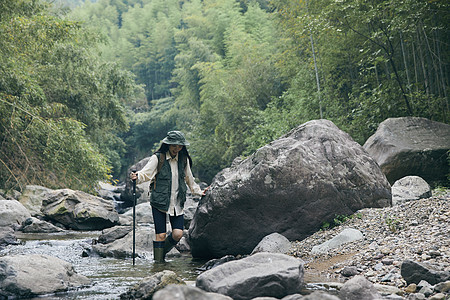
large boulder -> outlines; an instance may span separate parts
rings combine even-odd
[[[47,219],[60,223],[69,228],[79,230],[99,230],[113,226],[117,224],[119,220],[118,214],[112,202],[96,196],[91,195],[81,191],[76,191],[68,189],[61,189],[52,191],[46,194],[47,198],[42,201],[43,206],[41,210]]]
[[[77,274],[71,264],[55,257],[44,255],[10,255],[0,257],[0,298],[16,297],[23,298],[66,291],[70,288],[88,285],[90,282],[87,277]]]
[[[31,217],[31,215],[27,209],[17,200],[0,200],[0,227],[5,226],[17,228],[22,224],[22,222]]]
[[[198,276],[196,282],[197,287],[208,292],[220,293],[229,296],[235,300],[243,300],[266,296],[281,298],[288,295],[300,292],[304,283],[303,278],[304,274],[303,261],[299,259],[283,254],[273,253],[258,253],[240,260],[232,261],[223,264],[206,271]]]
[[[276,231],[290,240],[301,240],[318,230],[324,221],[330,221],[337,215],[349,215],[360,209],[367,207],[382,207],[391,205],[391,187],[373,158],[346,133],[327,120],[316,120],[305,123],[284,136],[261,148],[255,153],[241,162],[235,161],[231,167],[223,170],[215,177],[207,194],[201,200],[189,230],[191,250],[194,257],[221,257],[229,254],[234,255],[250,253],[263,237]]]
[[[450,149],[450,125],[429,120],[424,118],[414,117],[403,117],[399,118],[390,118],[382,122],[375,133],[365,143],[363,147],[377,162],[391,184],[397,180],[409,175],[414,175],[419,176],[429,183],[435,182],[447,185],[448,181],[447,177],[450,172],[447,153]]]
[[[46,194],[52,190],[48,188],[36,185],[27,185],[21,195],[19,196],[18,201],[24,205],[28,209],[32,216],[42,216],[41,207],[42,209],[42,201],[46,198]]]

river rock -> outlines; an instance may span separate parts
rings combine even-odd
[[[303,261],[284,254],[270,253],[258,253],[251,256],[238,260],[228,262],[206,271],[198,276],[196,282],[197,287],[206,291],[218,293],[229,296],[235,300],[251,299],[257,297],[267,296],[280,298],[292,294],[299,293],[302,287],[304,274]]]
[[[373,284],[368,281],[364,276],[357,275],[345,283],[342,287],[339,294],[339,298],[347,300],[362,300],[360,299],[369,300],[377,300],[382,299],[381,295],[376,289]]]
[[[48,222],[39,219],[34,217],[32,217],[25,220],[19,230],[25,233],[52,233],[61,232],[64,230]]]
[[[107,244],[102,244],[100,243],[92,246],[92,250],[99,254],[100,256],[105,257],[124,258],[128,257],[132,257],[133,233],[134,232],[130,231],[124,237]],[[148,227],[137,227],[135,234],[135,252],[137,257],[151,257],[153,246],[153,241],[155,237],[154,230]]]
[[[154,223],[151,206],[148,202],[137,204],[135,208],[136,224],[152,224]],[[129,207],[122,215],[122,216],[132,220],[133,218],[133,209]]]
[[[169,285],[163,289],[156,292],[152,299],[155,300],[171,300],[175,299],[192,300],[234,300],[227,296],[220,294],[216,293],[206,292],[196,287],[184,285],[177,285],[171,284],[173,285]]]
[[[74,270],[71,264],[55,257],[44,255],[9,255],[0,257],[0,298],[5,297],[15,297],[24,298],[41,295],[66,291],[70,288],[88,285],[90,281],[87,277],[77,274]]]
[[[273,233],[263,238],[260,242],[253,250],[251,254],[254,254],[260,252],[264,252],[279,253],[286,254],[288,251],[291,245],[290,241],[285,237],[282,235],[278,233]]]
[[[22,223],[22,222],[31,217],[31,215],[27,209],[17,200],[0,200],[0,227],[4,226],[13,227],[19,227]]]
[[[42,211],[46,218],[56,222],[60,223],[69,228],[79,230],[99,230],[113,226],[117,224],[119,220],[118,214],[114,207],[112,202],[96,196],[91,195],[81,191],[76,191],[68,189],[53,190],[47,194],[47,198],[43,200],[43,204]]]
[[[396,181],[392,186],[392,204],[397,205],[409,201],[417,200],[431,197],[432,195],[431,189],[428,183],[420,177],[416,176],[406,176]]]
[[[24,205],[29,211],[32,216],[41,216],[43,215],[41,211],[42,205],[42,201],[46,198],[46,194],[52,190],[48,188],[36,185],[27,185],[22,193],[18,199],[18,201]]]
[[[311,251],[312,254],[321,254],[326,253],[331,249],[336,248],[343,244],[359,240],[364,238],[363,234],[358,230],[351,228],[346,228],[341,232],[330,240],[323,243],[319,245],[314,246]]]
[[[358,143],[328,120],[314,120],[299,126],[286,135],[257,150],[257,152],[241,162],[235,161],[232,166],[221,171],[214,179],[206,195],[201,200],[189,230],[192,253],[193,257],[219,257],[229,254],[236,255],[250,253],[263,237],[274,232],[281,234],[290,240],[301,240],[318,230],[324,221],[330,221],[337,215],[349,215],[364,207],[382,207],[391,205],[391,187],[377,164]]]
[[[132,299],[155,299],[153,296],[156,292],[171,284],[181,284],[185,285],[185,283],[174,271],[165,270],[143,279],[137,284],[125,293],[121,294],[120,297],[121,300]],[[176,299],[175,297],[171,299]]]
[[[331,295],[323,291],[316,291],[304,297],[298,295],[303,298],[299,298],[297,295],[297,298],[292,298],[286,297],[281,300],[285,300],[328,300],[340,300],[337,296]]]
[[[12,227],[5,226],[1,226],[0,229],[0,250],[6,246],[9,245],[15,245],[19,244],[12,228]]]
[[[115,226],[115,227],[104,229],[98,239],[98,242],[102,244],[106,244],[111,243],[126,236],[128,233],[132,231],[132,227],[130,226]]]
[[[409,175],[414,175],[419,176],[429,183],[434,182],[448,183],[447,176],[450,172],[449,164],[447,160],[447,151],[450,150],[450,125],[429,120],[424,118],[414,117],[402,117],[400,118],[390,118],[380,123],[376,132],[365,143],[363,147],[377,162],[391,184],[397,180]]]
[[[401,265],[401,274],[405,281],[409,284],[414,283],[419,284],[422,279],[432,285],[450,280],[450,271],[443,271],[438,268],[434,268],[433,266],[409,260],[405,260]]]

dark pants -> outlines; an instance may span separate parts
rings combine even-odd
[[[166,213],[162,212],[156,208],[152,207],[152,212],[154,221],[155,229],[156,234],[166,233],[167,228],[166,227]],[[177,216],[170,216],[169,214],[169,219],[172,229],[178,229],[183,230],[184,224],[184,214]]]

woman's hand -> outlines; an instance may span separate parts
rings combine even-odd
[[[205,188],[202,193],[202,196],[205,196],[207,191],[210,187],[211,186],[209,186]]]

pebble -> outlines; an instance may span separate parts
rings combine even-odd
[[[293,242],[288,254],[301,258],[306,262],[305,267],[316,262],[326,265],[318,271],[326,278],[340,282],[344,282],[351,278],[347,272],[335,272],[336,268],[343,271],[345,267],[356,267],[359,274],[364,276],[373,283],[387,285],[396,287],[408,294],[404,299],[421,299],[424,295],[420,293],[413,294],[422,287],[407,286],[400,273],[401,263],[406,259],[438,266],[441,270],[450,271],[450,189],[442,193],[429,198],[406,202],[392,207],[380,208],[367,208],[357,211],[349,220],[338,226],[328,230],[321,230],[303,240]],[[315,255],[311,254],[312,247],[331,239],[346,228],[352,228],[360,230],[364,234],[364,239],[345,244],[335,249],[331,249],[325,254]],[[398,222],[397,230],[393,230],[389,226],[393,220]],[[439,295],[437,290],[432,297]],[[431,295],[427,289],[427,297]]]

